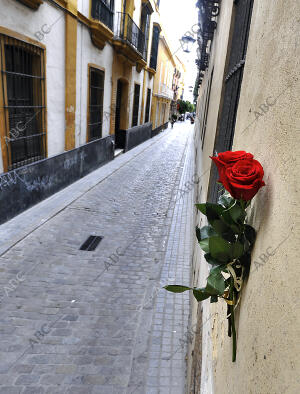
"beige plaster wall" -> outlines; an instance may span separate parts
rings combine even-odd
[[[299,248],[299,182],[300,164],[299,160],[300,148],[300,84],[299,80],[300,62],[300,2],[281,0],[272,2],[265,0],[255,0],[250,34],[237,120],[233,150],[246,150],[252,152],[264,167],[266,186],[256,197],[249,214],[251,222],[258,231],[252,262],[256,261],[257,270],[252,271],[243,291],[238,320],[238,342],[237,363],[231,364],[231,342],[226,336],[226,325],[217,324],[214,329],[215,351],[215,392],[219,394],[226,393],[295,394],[300,392],[299,370],[300,306],[299,301],[300,279]],[[267,260],[262,254],[267,255],[267,250],[274,255]]]
[[[258,232],[256,244],[252,257],[252,270],[243,291],[241,302],[237,309],[237,363],[231,363],[232,341],[227,335],[226,306],[221,303],[211,305],[208,301],[203,302],[202,370],[201,393],[232,394],[295,394],[300,392],[299,370],[300,306],[299,300],[300,282],[299,248],[300,244],[299,224],[300,122],[300,39],[300,2],[279,0],[271,2],[266,0],[255,0],[237,119],[233,150],[245,150],[253,153],[264,167],[266,186],[255,198],[249,212],[249,220]],[[224,68],[228,54],[227,47],[231,21],[232,3],[223,1],[213,44],[209,69],[206,73],[200,92],[197,109],[200,114],[212,66],[214,71],[206,134],[203,152],[199,135],[201,118],[196,121],[197,173],[204,174],[198,187],[198,201],[206,201],[209,176],[210,160],[208,156],[212,154],[222,95]],[[194,265],[195,274],[193,286],[204,285],[208,270],[199,247],[195,242]],[[198,224],[204,225],[204,216],[198,218]],[[196,317],[194,305],[193,322]]]

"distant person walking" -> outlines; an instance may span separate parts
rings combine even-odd
[[[177,115],[173,114],[171,117],[171,127],[173,130],[174,123],[175,123],[177,119]]]

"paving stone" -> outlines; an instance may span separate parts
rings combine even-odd
[[[66,387],[49,386],[46,390],[45,394],[65,394],[66,392]]]
[[[25,375],[20,375],[17,379],[15,383],[15,385],[21,385],[23,386],[31,384],[38,383],[40,376],[38,375],[33,375],[23,374]]]
[[[60,374],[53,374],[51,375],[45,375],[41,378],[40,383],[42,385],[50,385],[61,384],[64,380],[65,378],[66,377]]]
[[[45,389],[43,387],[37,386],[33,386],[31,387],[26,387],[22,393],[23,394],[43,394],[45,393]]]
[[[166,353],[171,354],[179,346],[188,321],[189,305],[181,295],[173,296],[160,288],[172,280],[189,280],[191,219],[190,214],[193,210],[193,192],[185,194],[173,204],[173,200],[193,174],[192,129],[189,124],[165,132],[122,156],[0,227],[0,239],[6,242],[0,245],[0,285],[7,283],[20,271],[25,271],[25,279],[1,304],[0,361],[0,394],[82,394],[141,394],[162,393],[169,378],[173,367],[181,371],[178,381],[184,394],[185,363],[185,348],[181,346],[171,361],[162,360]],[[80,251],[80,246],[92,233],[104,237],[94,252]],[[6,248],[8,237],[9,233],[14,240],[10,248]],[[175,329],[178,333],[176,340],[170,335]]]
[[[20,394],[22,389],[22,388],[15,387],[11,386],[4,386],[0,387],[0,394]]]
[[[25,373],[31,373],[34,367],[35,366],[31,365],[19,364],[21,365],[16,365],[13,367],[13,371],[15,371],[15,372],[24,374]]]

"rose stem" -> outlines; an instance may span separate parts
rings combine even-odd
[[[228,336],[231,337],[231,317],[230,313],[231,315],[231,310],[229,305],[227,305],[227,315],[229,315],[228,320],[227,318],[228,322]]]
[[[231,317],[231,321],[232,337],[233,349],[232,358],[232,362],[235,362],[236,360],[236,331],[235,326],[234,309],[234,305],[230,305]],[[232,276],[230,279],[230,300],[234,301],[234,280]]]

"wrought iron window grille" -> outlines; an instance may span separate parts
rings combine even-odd
[[[0,102],[2,102],[3,107],[5,130],[5,141],[7,156],[7,162],[3,164],[8,171],[42,159],[46,157],[46,117],[45,94],[45,75],[44,50],[38,46],[32,45],[9,36],[0,35],[1,81],[2,89]]]
[[[135,84],[134,93],[133,109],[132,120],[132,127],[137,126],[138,124],[139,105],[140,95],[140,86],[139,84]]]
[[[92,18],[97,20],[105,24],[111,30],[113,30],[114,12],[114,0],[92,0],[92,4],[91,13]]]
[[[93,141],[102,137],[103,117],[103,108],[104,86],[104,71],[91,67],[90,68],[90,83],[89,108],[88,127],[88,131],[89,141]]]

